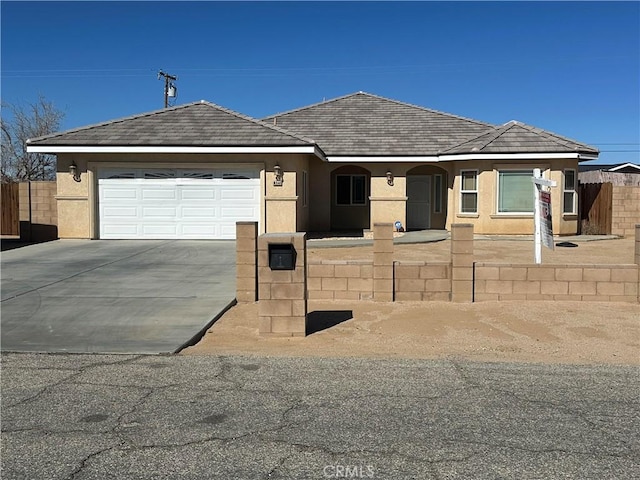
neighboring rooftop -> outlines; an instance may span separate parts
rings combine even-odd
[[[313,140],[307,139],[252,118],[205,101],[201,101],[84,127],[29,140],[30,145],[48,145],[136,146],[246,146],[293,146],[315,144]]]
[[[640,174],[640,165],[630,162],[619,164],[581,164],[579,168],[580,172],[597,171],[602,171],[618,173],[631,173]]]

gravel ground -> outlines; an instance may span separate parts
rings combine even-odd
[[[387,303],[309,300],[311,334],[304,338],[261,338],[257,331],[258,304],[238,305],[229,310],[209,331],[197,345],[185,350],[182,354],[248,354],[282,356],[295,356],[435,358],[462,357],[470,360],[493,361],[586,364],[640,364],[640,306],[636,304],[592,302],[485,302],[470,304],[458,304],[447,302],[403,302]],[[543,263],[571,264],[584,263],[633,263],[634,239],[581,242],[577,248],[557,247],[555,251],[543,250]],[[521,240],[479,240],[475,242],[476,261],[532,263],[532,242]],[[433,243],[395,246],[396,260],[448,260],[450,241]],[[371,258],[371,247],[309,249],[308,260],[327,259],[342,260]]]
[[[634,263],[634,246],[635,242],[633,238],[593,241],[577,243],[578,247],[570,248],[556,246],[554,250],[543,248],[542,255],[543,263],[558,264],[595,263],[599,264],[628,263]],[[520,240],[475,240],[474,245],[474,254],[477,262],[499,262],[534,263],[534,248],[532,240],[522,239]],[[451,243],[449,239],[438,242],[402,245],[395,245],[395,260],[402,261],[447,261],[450,255]],[[360,246],[358,247],[332,248],[308,248],[308,261],[319,260],[362,260],[372,258],[373,246]]]

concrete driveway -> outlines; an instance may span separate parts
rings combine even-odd
[[[1,347],[3,351],[134,353],[167,353],[176,351],[235,301],[235,241],[181,240],[177,241],[81,240],[59,240],[54,242],[32,245],[2,253]]]

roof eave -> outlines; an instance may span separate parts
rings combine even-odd
[[[198,145],[171,145],[167,146],[157,145],[67,145],[51,145],[42,144],[38,145],[27,145],[27,152],[32,153],[57,154],[62,153],[184,153],[248,153],[311,153],[326,161],[326,157],[320,148],[313,144],[305,145],[220,145],[216,146]]]
[[[424,162],[431,163],[453,161],[494,160],[538,160],[561,159],[576,159],[580,161],[594,160],[598,158],[598,154],[574,152],[543,152],[497,153],[467,152],[469,153],[445,154],[409,155],[327,155],[327,162],[370,163],[378,163],[382,162],[399,163],[411,163]]]

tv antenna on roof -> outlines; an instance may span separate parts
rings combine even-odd
[[[164,97],[164,108],[168,108],[168,98],[175,98],[177,95],[177,88],[172,82],[177,80],[177,76],[173,76],[169,74],[164,72],[161,70],[158,74],[158,80],[163,76],[165,80]]]

